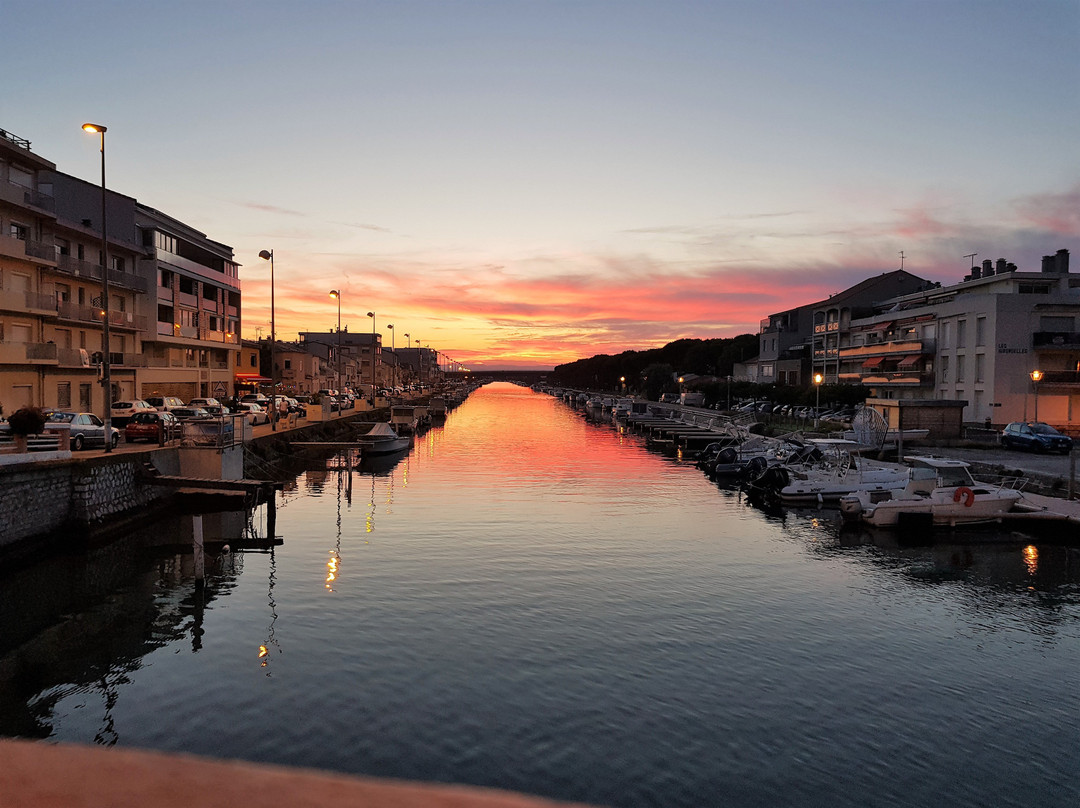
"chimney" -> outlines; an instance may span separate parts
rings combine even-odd
[[[1011,273],[1017,272],[1017,267],[1015,263],[1009,262],[1006,266],[1006,270]]]
[[[999,258],[996,262],[996,275],[1004,274],[1007,270],[1007,261],[1003,258]]]
[[[1069,251],[1066,249],[1059,249],[1056,254],[1057,271],[1062,274],[1069,274]]]
[[[1053,273],[1057,272],[1055,256],[1044,255],[1041,260],[1041,273]]]
[[[989,259],[985,259],[982,264],[982,273],[984,277],[989,277],[994,275],[993,262]]]
[[[981,278],[982,274],[982,270],[981,266],[977,265],[973,265],[971,269],[971,273],[970,278],[973,280]]]

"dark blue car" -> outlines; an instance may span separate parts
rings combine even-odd
[[[1015,422],[1007,425],[1001,434],[1001,445],[1008,447],[1013,447],[1043,452],[1056,452],[1067,453],[1072,449],[1073,443],[1072,439],[1043,422]]]

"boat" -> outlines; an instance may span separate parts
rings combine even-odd
[[[933,525],[951,526],[1001,521],[1003,516],[1014,508],[1023,496],[1019,489],[1011,487],[986,485],[975,481],[971,474],[969,464],[960,460],[929,457],[914,457],[908,481],[904,489],[898,492],[862,491],[840,498],[840,510],[845,519],[857,520],[879,527],[929,527]]]
[[[859,455],[859,444],[853,441],[833,439],[811,439],[808,443],[817,449],[813,461],[796,464],[790,463],[776,466],[769,476],[778,487],[776,494],[781,504],[789,506],[812,505],[837,506],[841,497],[863,491],[872,492],[890,491],[898,493],[905,488],[909,479],[909,469],[897,464],[875,463]]]
[[[415,407],[411,405],[395,405],[391,407],[390,426],[399,434],[410,434],[416,432],[418,425],[418,418]]]
[[[389,423],[379,422],[374,424],[368,432],[359,436],[357,441],[361,448],[363,457],[375,455],[390,454],[408,449],[411,444],[411,436],[400,436]]]

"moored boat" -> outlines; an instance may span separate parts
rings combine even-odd
[[[357,441],[361,448],[363,456],[367,456],[383,454],[389,454],[407,449],[411,444],[411,436],[400,436],[389,423],[379,422],[374,424],[368,432],[359,436]]]

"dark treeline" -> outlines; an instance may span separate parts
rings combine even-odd
[[[663,392],[679,392],[678,376],[691,374],[706,378],[686,386],[706,394],[706,407],[718,402],[724,405],[727,398],[768,400],[778,403],[814,405],[819,391],[809,388],[735,381],[729,383],[726,378],[733,374],[734,365],[758,354],[758,337],[753,333],[724,339],[680,339],[659,348],[641,351],[628,351],[615,355],[599,355],[558,366],[548,375],[548,381],[564,387],[595,390],[626,391],[655,401]],[[820,391],[821,405],[861,403],[867,392],[861,385],[824,385]]]

